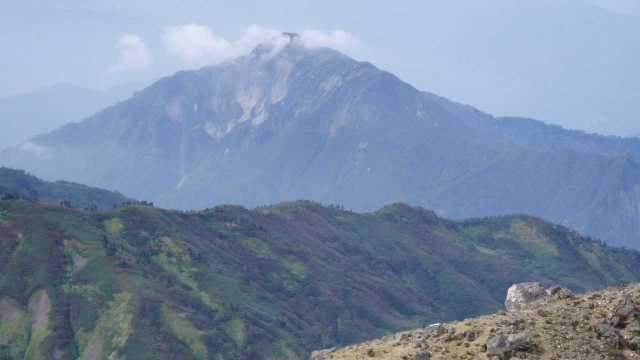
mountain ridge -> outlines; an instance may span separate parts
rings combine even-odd
[[[92,188],[84,185],[63,181],[49,182],[41,180],[23,171],[0,167],[0,198],[5,198],[21,199],[57,205],[62,203],[69,207],[85,208],[95,210],[109,210],[131,200],[118,193],[115,193],[96,188]]]
[[[134,203],[108,211],[94,212],[20,200],[0,200],[0,319],[13,319],[9,327],[0,326],[0,352],[29,359],[53,352],[63,356],[98,359],[121,356],[143,359],[197,359],[208,357],[249,359],[304,358],[313,350],[362,341],[430,322],[459,319],[500,309],[504,292],[513,282],[540,281],[547,285],[559,284],[581,291],[640,280],[640,252],[614,248],[582,237],[567,228],[527,216],[505,217],[457,222],[439,218],[431,211],[402,204],[388,205],[371,214],[359,214],[305,200],[249,210],[237,205],[219,206],[199,212],[164,210]],[[34,329],[23,321],[38,312],[50,315]]]
[[[201,209],[215,204],[236,203],[250,207],[302,198],[340,204],[363,212],[397,201],[429,207],[442,216],[457,218],[527,213],[560,223],[615,245],[640,247],[640,188],[640,140],[597,137],[538,124],[532,128],[527,121],[498,118],[421,91],[367,62],[359,62],[327,48],[310,49],[290,44],[276,53],[258,51],[238,59],[161,79],[132,98],[89,119],[36,138],[26,145],[0,152],[0,163],[22,167],[46,179],[66,179],[114,190],[167,207],[183,209]]]
[[[608,289],[591,293],[576,295],[566,289],[557,287],[544,290],[538,283],[514,284],[507,296],[507,302],[511,299],[517,301],[519,307],[493,314],[446,324],[435,324],[411,331],[388,335],[383,338],[342,348],[319,351],[312,354],[311,360],[339,360],[367,358],[420,360],[429,359],[508,359],[512,358],[541,359],[553,358],[568,359],[636,359],[640,351],[638,329],[638,305],[640,301],[640,286],[636,284]],[[529,288],[531,292],[520,292],[519,288]]]

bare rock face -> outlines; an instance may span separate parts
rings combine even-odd
[[[546,291],[538,282],[529,282],[527,283],[521,283],[512,285],[508,290],[505,302],[505,307],[508,312],[520,310],[526,305],[530,303],[548,296]]]

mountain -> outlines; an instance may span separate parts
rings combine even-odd
[[[331,349],[314,353],[310,360],[347,360],[372,358],[384,360],[399,359],[417,360],[480,359],[576,359],[587,360],[610,359],[634,359],[640,357],[640,340],[638,316],[640,312],[640,286],[636,285],[612,288],[603,291],[576,296],[561,289],[555,289],[556,293],[547,295],[532,302],[523,304],[522,309],[490,315],[448,324],[437,324],[420,329],[386,336],[380,339],[339,349]]]
[[[126,198],[121,194],[64,181],[52,182],[43,181],[23,171],[0,167],[0,198],[10,198],[23,199],[51,204],[57,204],[64,203],[68,206],[73,207],[104,210],[116,207],[131,200]]]
[[[33,137],[53,130],[71,122],[79,121],[117,102],[124,100],[132,95],[139,85],[126,85],[102,91],[88,89],[69,84],[57,84],[30,93],[0,98],[0,122],[3,130],[0,134],[0,148],[17,145]]]
[[[135,198],[153,201],[161,206],[182,209],[200,209],[217,204],[231,203],[250,206],[302,199],[338,204],[360,211],[371,211],[391,202],[404,202],[433,209],[440,215],[455,218],[502,215],[516,213],[529,214],[566,225],[588,235],[606,240],[609,244],[640,248],[640,140],[598,136],[571,131],[526,119],[492,117],[473,108],[416,89],[367,62],[359,62],[328,48],[305,48],[294,35],[283,49],[262,45],[248,55],[220,65],[183,72],[164,78],[129,99],[76,124],[72,124],[0,153],[0,164],[25,169],[45,179],[64,179],[118,191]]]
[[[314,350],[362,341],[427,323],[458,319],[501,309],[505,290],[514,282],[539,281],[548,285],[557,283],[580,291],[640,280],[640,252],[616,249],[582,237],[571,230],[530,217],[514,216],[456,222],[437,217],[433,212],[400,204],[389,205],[373,213],[360,214],[310,202],[293,202],[251,210],[236,206],[221,206],[199,212],[179,212],[132,204],[105,212],[92,212],[21,200],[0,200],[0,352],[5,358],[42,359],[53,353],[55,358],[104,359],[302,359]]]

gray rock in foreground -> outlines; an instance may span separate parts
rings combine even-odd
[[[521,283],[512,285],[508,290],[505,302],[505,307],[507,311],[514,311],[521,310],[526,305],[547,296],[546,289],[539,284],[541,283],[533,282],[529,282],[527,283]]]

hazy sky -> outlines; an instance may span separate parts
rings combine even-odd
[[[518,115],[532,117],[573,128],[616,134],[640,134],[640,0],[406,0],[397,2],[365,0],[286,1],[140,0],[67,0],[59,2],[28,0],[0,0],[0,96],[28,91],[54,83],[67,82],[94,88],[103,88],[134,81],[149,81],[182,69],[219,61],[242,53],[272,30],[306,32],[308,40],[336,47],[360,60],[366,60],[394,73],[419,89],[436,93],[498,115]]]

